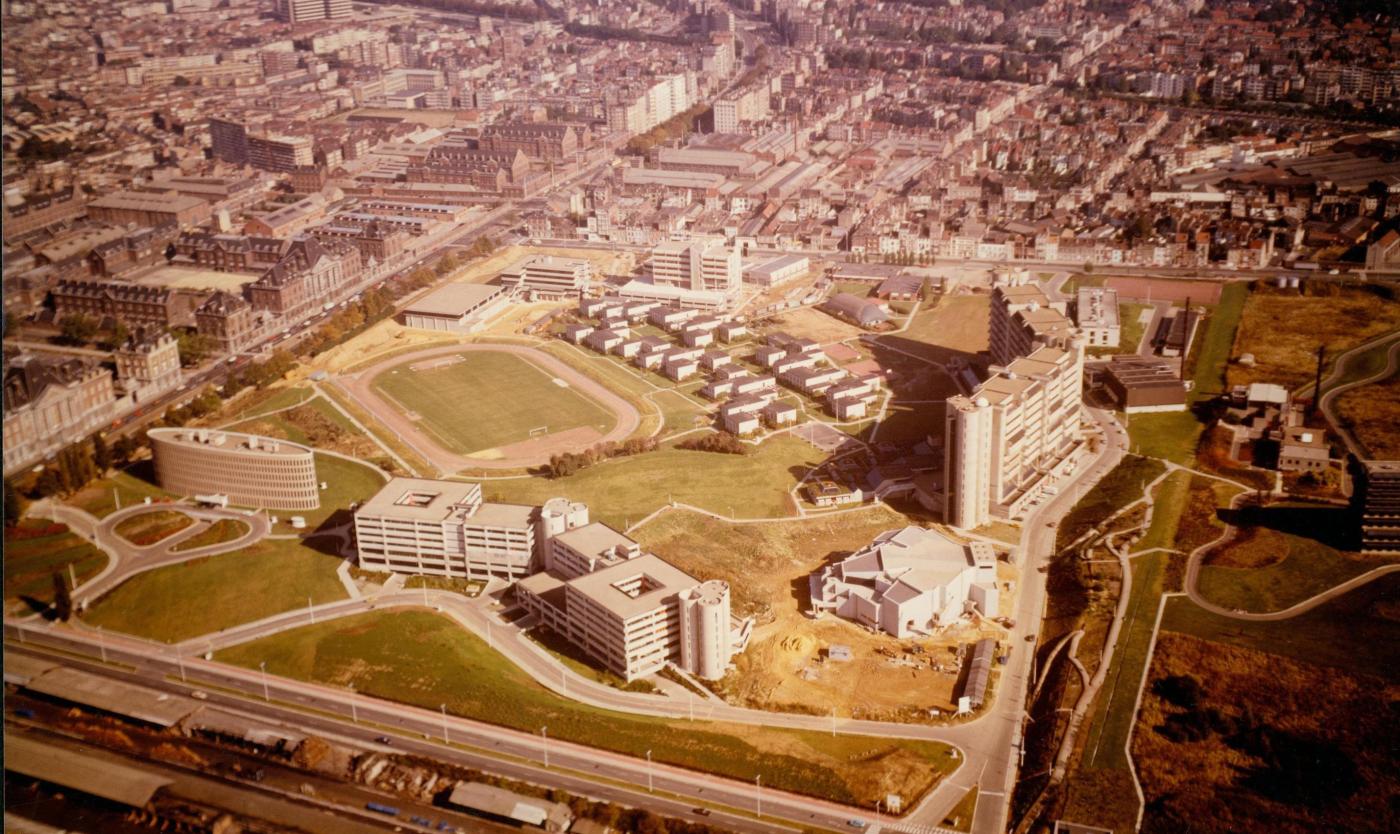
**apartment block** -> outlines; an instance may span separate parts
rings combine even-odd
[[[1075,334],[1072,324],[1064,314],[1063,303],[1052,303],[1039,287],[1028,284],[998,287],[993,290],[990,314],[989,347],[992,363],[1004,366],[1018,357],[1027,355],[1037,348],[1046,345],[1064,347]]]
[[[1034,500],[1060,476],[1070,471],[1077,460],[1083,369],[1083,346],[1076,338],[1070,350],[1045,346],[1002,367],[993,366],[992,375],[969,395],[948,398],[945,420],[945,491],[944,516],[946,523],[966,529],[978,527],[995,518],[1019,518]]]
[[[351,17],[353,13],[351,0],[278,0],[277,13],[279,19],[289,23],[298,23],[310,21],[341,19]]]

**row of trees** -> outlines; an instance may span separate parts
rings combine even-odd
[[[79,491],[114,467],[125,466],[142,448],[143,440],[123,435],[110,443],[102,434],[94,434],[89,440],[73,444],[61,450],[55,458],[46,464],[34,481],[33,494],[39,497],[69,495]],[[5,524],[15,524],[23,510],[23,504],[16,487],[8,479],[5,483]]]
[[[746,455],[750,453],[750,447],[742,442],[734,435],[728,432],[722,431],[687,439],[677,444],[678,448],[690,450],[740,455]]]
[[[602,461],[612,458],[630,456],[652,451],[658,446],[655,438],[634,438],[621,442],[609,441],[598,444],[580,453],[564,453],[552,455],[546,469],[550,477],[557,478],[566,477]]]

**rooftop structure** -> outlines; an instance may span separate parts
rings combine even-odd
[[[912,526],[879,534],[869,545],[838,563],[821,568],[809,578],[813,609],[818,612],[831,611],[842,617],[902,639],[952,624],[973,606],[984,617],[997,617],[996,554],[989,544],[978,542],[964,544],[935,531]]]
[[[413,302],[403,310],[404,322],[408,327],[463,333],[473,332],[504,306],[507,299],[504,288],[498,285],[450,283]]]

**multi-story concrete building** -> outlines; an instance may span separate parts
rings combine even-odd
[[[1083,369],[1083,344],[1076,338],[1068,350],[1044,346],[1001,367],[993,366],[992,376],[967,396],[958,395],[947,399],[944,456],[945,488],[944,518],[947,523],[964,529],[981,526],[994,517],[1019,518],[1034,499],[1058,477],[1071,471],[1077,460]]]
[[[1121,335],[1117,292],[1112,289],[1097,287],[1082,287],[1077,290],[1075,309],[1075,322],[1088,347],[1119,347]],[[1131,345],[1129,349],[1136,349],[1136,345]]]
[[[706,679],[720,678],[734,653],[745,644],[751,624],[735,622],[731,615],[728,584],[720,580],[700,581],[651,553],[611,562],[591,572],[567,578],[551,572],[539,573],[516,584],[516,593],[521,605],[547,627],[569,640],[609,670],[629,681],[657,672],[669,662]]]
[[[309,137],[268,136],[251,136],[247,137],[248,164],[256,168],[269,171],[289,173],[304,167],[312,166],[314,162],[313,145]]]
[[[823,567],[809,577],[813,612],[830,612],[901,639],[951,625],[974,605],[981,616],[990,618],[998,615],[995,550],[983,541],[965,544],[932,530],[911,526],[882,533],[869,545],[836,564]]]
[[[1038,347],[1046,345],[1065,347],[1075,334],[1071,323],[1064,314],[1063,303],[1052,304],[1043,291],[1034,284],[995,287],[992,294],[989,333],[989,350],[993,364],[1004,365],[1018,357],[1028,355]]]
[[[660,244],[653,249],[651,262],[652,282],[657,285],[730,294],[739,288],[742,274],[738,248],[716,240],[695,240],[691,241],[670,241]]]
[[[537,530],[541,517],[537,507],[483,502],[480,484],[396,477],[354,511],[354,526],[360,566],[366,569],[451,577],[520,579],[532,573],[536,564]]]
[[[224,495],[235,505],[285,510],[311,510],[320,506],[319,492],[313,448],[280,439],[220,430],[187,428],[158,428],[149,431],[157,482],[166,491],[187,495]]]
[[[1390,460],[1353,461],[1352,471],[1355,485],[1353,496],[1353,507],[1359,516],[1360,528],[1360,548],[1363,553],[1391,554],[1400,553],[1400,461]]]
[[[299,23],[309,21],[339,19],[351,17],[353,13],[352,0],[278,0],[277,11],[279,19],[291,23]]]
[[[115,417],[116,401],[112,373],[99,365],[74,357],[46,357],[33,354],[6,355],[4,378],[3,460],[6,475],[40,460],[106,426]]]
[[[593,276],[592,263],[584,259],[566,258],[550,256],[530,256],[501,271],[500,278],[502,285],[526,289],[541,297],[554,297],[575,296],[589,287]]]
[[[178,347],[175,337],[164,331],[153,331],[134,334],[114,351],[118,379],[122,382],[135,403],[145,403],[164,393],[178,388],[182,380]]]

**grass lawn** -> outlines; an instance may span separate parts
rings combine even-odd
[[[1086,729],[1081,767],[1089,769],[1126,769],[1125,744],[1133,722],[1138,690],[1148,659],[1148,650],[1162,592],[1162,581],[1167,555],[1161,552],[1132,558],[1132,585],[1130,601],[1115,649],[1111,667],[1094,705],[1091,722]]]
[[[341,559],[315,551],[296,540],[265,539],[247,548],[231,553],[206,557],[137,574],[91,605],[84,618],[89,624],[161,641],[180,641],[305,606],[310,596],[317,604],[345,598],[345,591],[335,572]]]
[[[556,696],[451,620],[429,612],[398,611],[372,613],[304,627],[219,652],[217,659],[254,669],[262,661],[275,674],[342,687],[353,685],[359,693],[434,709],[444,702],[452,713],[533,733],[547,725],[550,737],[640,756],[650,749],[657,761],[752,782],[760,773],[766,786],[870,807],[887,792],[899,793],[911,807],[943,771],[956,764],[942,743],[889,740],[716,723],[639,717],[590,707]]]
[[[667,434],[694,429],[698,424],[703,425],[708,423],[709,419],[701,419],[703,410],[697,403],[677,390],[655,392],[649,399],[661,410],[663,422],[663,432]]]
[[[487,500],[535,504],[559,495],[587,503],[594,518],[622,530],[673,499],[725,515],[749,518],[792,516],[793,510],[788,490],[796,483],[796,474],[820,463],[825,456],[806,442],[780,435],[767,441],[745,456],[683,450],[670,446],[636,456],[612,459],[561,479],[537,477],[482,482]]]
[[[120,536],[135,545],[143,547],[152,545],[194,524],[194,519],[184,513],[172,510],[156,509],[125,518],[116,525],[115,532]]]
[[[589,425],[603,435],[616,424],[612,414],[599,403],[571,388],[558,385],[549,373],[520,356],[504,352],[473,352],[462,354],[460,358],[448,356],[397,365],[378,374],[372,383],[377,392],[404,410],[418,415],[422,425],[446,448],[461,455],[496,448],[528,439],[533,428],[546,427],[552,433]],[[438,367],[413,370],[414,364],[445,363]]]
[[[246,523],[232,519],[220,519],[201,532],[177,544],[173,549],[177,552],[197,549],[236,540],[246,534],[250,528]]]
[[[346,513],[348,522],[348,507],[352,503],[364,500],[379,490],[385,482],[384,478],[371,467],[335,456],[317,452],[315,456],[315,461],[318,481],[326,484],[328,488],[320,492],[320,505],[317,509],[306,511],[279,511],[278,516],[284,518],[299,514],[305,518],[309,529],[317,529],[338,513]]]
[[[65,502],[81,509],[99,518],[104,517],[120,507],[124,508],[140,503],[148,497],[155,501],[173,501],[177,496],[165,492],[155,485],[150,461],[142,461],[109,476],[92,482]]]
[[[332,400],[367,428],[382,445],[392,450],[409,465],[414,475],[426,477],[437,474],[437,470],[414,450],[401,441],[393,432],[388,430],[381,421],[344,395],[336,385],[327,385],[322,389],[328,398]]]
[[[1195,385],[1189,401],[1216,395],[1226,390],[1229,362],[1243,312],[1250,296],[1249,286],[1242,283],[1229,283],[1222,289],[1220,300],[1210,314],[1196,350],[1192,370]],[[1304,332],[1308,326],[1302,325]]]
[[[970,832],[976,807],[978,788],[974,785],[954,807],[941,823],[941,827],[960,832]]]
[[[1131,450],[1143,456],[1160,458],[1184,465],[1193,465],[1200,436],[1205,427],[1191,411],[1134,414],[1129,417],[1128,426]]]
[[[1245,306],[1234,348],[1235,355],[1252,352],[1257,360],[1253,367],[1234,365],[1229,369],[1229,383],[1269,382],[1281,384],[1291,390],[1313,381],[1317,347],[1325,345],[1329,356],[1333,357],[1378,335],[1400,328],[1400,303],[1363,288],[1342,289],[1335,295],[1298,295],[1296,291],[1282,291],[1271,288],[1254,291]]]
[[[1315,539],[1263,527],[1241,529],[1242,535],[1223,548],[1208,555],[1200,573],[1198,588],[1204,597],[1222,607],[1257,612],[1281,610],[1389,561],[1378,557],[1364,557],[1345,553]]]
[[[1057,547],[1064,547],[1090,529],[1103,521],[1117,510],[1141,498],[1143,494],[1143,487],[1161,474],[1166,469],[1161,462],[1146,458],[1128,455],[1073,507],[1060,523],[1057,536]]]
[[[225,421],[243,419],[291,407],[310,399],[315,394],[309,387],[285,387],[256,390],[246,396],[237,403],[235,409],[226,415],[222,415]]]
[[[1387,341],[1377,343],[1351,358],[1347,363],[1345,372],[1332,386],[1328,386],[1324,391],[1340,385],[1370,377],[1385,369],[1388,363],[1389,350],[1393,342]]]
[[[1176,471],[1169,475],[1155,490],[1152,521],[1144,536],[1133,548],[1137,551],[1143,551],[1155,548],[1173,548],[1182,513],[1185,506],[1191,477],[1189,472]]]
[[[68,565],[72,565],[79,583],[100,571],[107,563],[107,556],[84,539],[73,533],[65,525],[38,518],[23,519],[18,525],[4,527],[3,590],[7,612],[24,613],[45,608],[53,599],[53,573],[61,573],[65,582],[69,581]]]
[[[1305,663],[1338,668],[1354,673],[1381,676],[1392,682],[1400,682],[1400,613],[1395,600],[1400,599],[1400,575],[1388,574],[1296,617],[1276,622],[1241,621],[1204,610],[1185,597],[1174,597],[1168,600],[1161,628],[1222,643],[1285,656]]]
[[[934,306],[927,306],[915,315],[908,328],[901,333],[879,336],[876,341],[912,352],[934,361],[942,361],[959,354],[975,354],[988,348],[988,331],[990,311],[990,295],[942,295]]]

